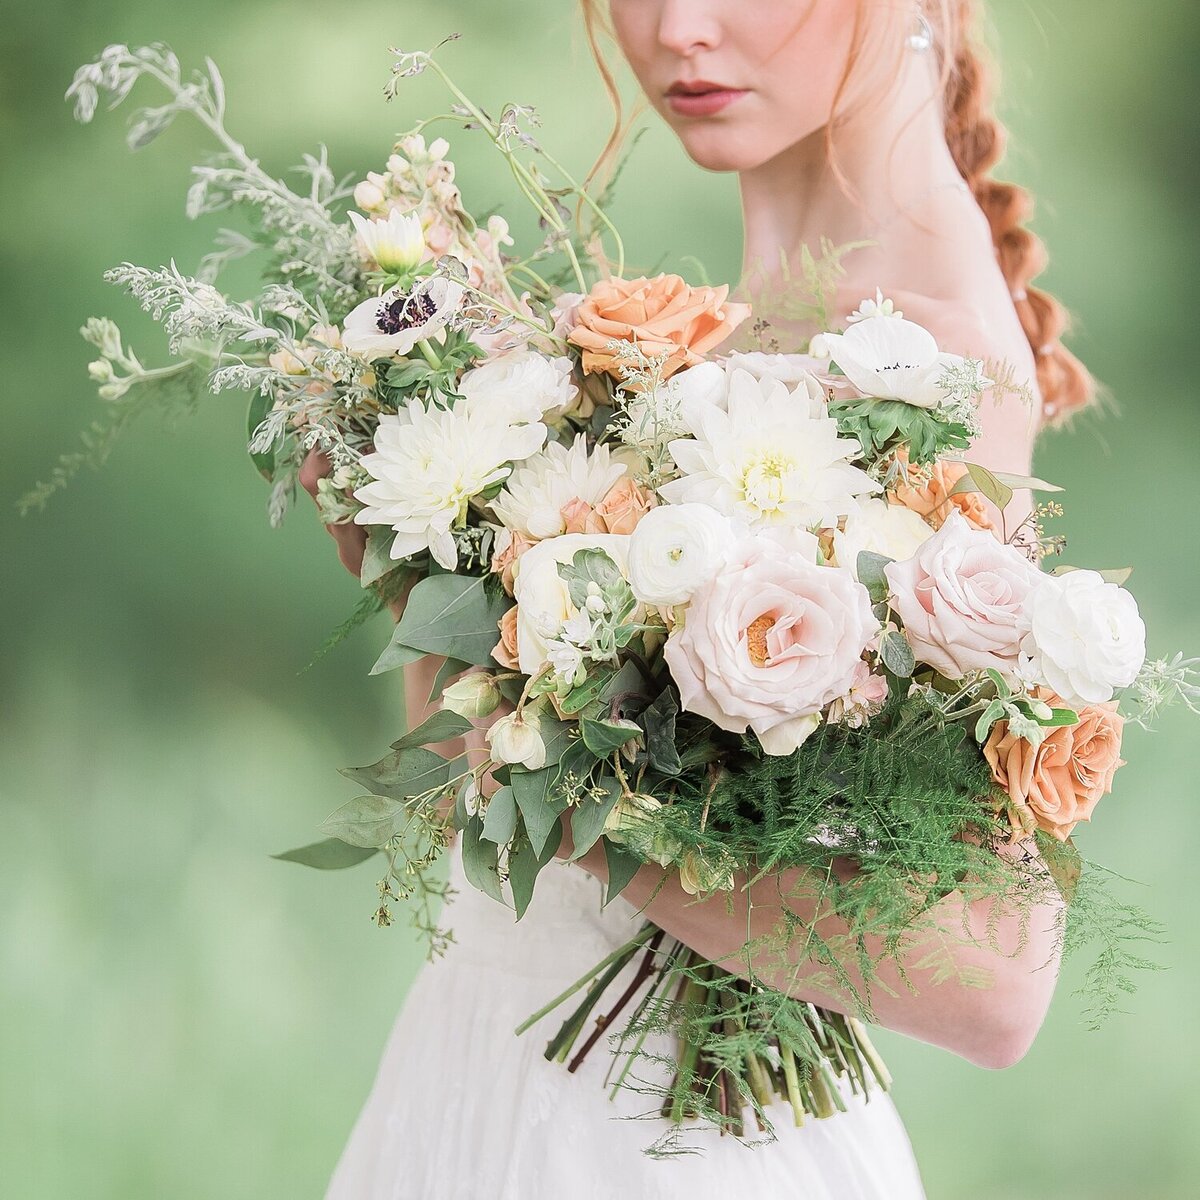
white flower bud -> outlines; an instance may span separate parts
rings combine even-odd
[[[442,708],[469,719],[487,717],[499,706],[501,693],[493,677],[485,673],[476,672],[467,675],[445,689],[442,696]]]
[[[88,363],[88,373],[91,380],[100,383],[107,382],[113,379],[114,375],[112,365],[107,359],[101,358]]]
[[[530,770],[537,770],[546,765],[546,747],[534,718],[527,718],[518,712],[503,717],[488,730],[486,738],[493,760],[504,765],[521,765]]]
[[[364,180],[357,184],[353,193],[355,202],[358,207],[368,212],[382,207],[386,201],[383,191],[374,183],[369,180]]]

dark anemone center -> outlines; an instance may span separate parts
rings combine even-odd
[[[391,335],[422,326],[432,318],[436,311],[436,306],[427,289],[417,293],[400,295],[389,303],[380,305],[375,323],[382,334]]]

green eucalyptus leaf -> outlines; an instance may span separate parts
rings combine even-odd
[[[608,877],[608,882],[605,901],[606,905],[622,892],[643,864],[635,855],[605,838],[603,843],[605,852]]]
[[[276,860],[295,863],[321,870],[335,870],[348,868],[359,864],[379,853],[378,848],[352,845],[338,838],[330,838],[272,856]]]
[[[901,678],[909,678],[915,669],[915,656],[906,638],[900,633],[894,630],[889,630],[883,636],[880,643],[880,656],[887,670]]]
[[[462,758],[451,761],[425,748],[395,750],[376,763],[363,767],[342,769],[340,773],[367,788],[374,794],[400,800],[421,795],[436,788],[447,786],[451,778],[459,773],[463,762]]]
[[[566,694],[559,702],[562,711],[569,715],[578,713],[598,698],[616,674],[611,668],[599,667],[590,667],[586,680]]]
[[[620,749],[633,738],[639,737],[642,732],[641,727],[632,721],[617,720],[613,721],[589,719],[585,717],[579,722],[583,740],[588,749],[598,758],[605,758]]]
[[[1004,483],[996,474],[978,464],[968,462],[963,464],[966,468],[966,473],[948,493],[949,497],[959,494],[974,491],[981,493],[1002,511],[1012,499],[1014,492],[1013,488]]]
[[[398,625],[393,630],[389,642],[370,670],[369,674],[377,675],[415,663],[426,656],[426,652],[403,644]]]
[[[574,848],[570,857],[574,862],[592,848],[602,835],[606,819],[622,793],[621,783],[613,777],[600,779],[593,790],[600,796],[586,796],[576,805],[571,818],[571,829]]]
[[[498,870],[498,846],[482,837],[483,819],[476,815],[468,818],[462,830],[460,841],[464,873],[468,881],[479,890],[500,903],[504,903],[504,896]]]
[[[392,743],[392,750],[401,751],[426,746],[459,737],[474,728],[471,721],[448,710],[439,710],[433,714],[420,725]]]
[[[890,591],[890,586],[885,573],[886,566],[895,560],[885,555],[865,550],[859,552],[856,565],[859,582],[866,588],[873,604],[886,600]]]
[[[525,914],[531,901],[538,874],[553,856],[561,841],[562,827],[556,823],[549,838],[540,852],[535,852],[530,839],[523,829],[519,831],[510,849],[508,860],[509,881],[518,920]]]
[[[496,790],[489,800],[483,821],[482,837],[498,845],[506,845],[513,837],[517,828],[518,812],[513,791],[509,785]]]
[[[472,664],[457,659],[447,658],[439,669],[433,681],[426,703],[432,703],[434,699],[440,697],[451,677],[465,672]]]
[[[365,848],[378,848],[386,845],[398,830],[398,823],[404,819],[406,811],[402,802],[384,796],[364,795],[355,798],[342,805],[321,824],[322,831],[353,846]]]
[[[360,575],[360,585],[365,588],[403,565],[402,560],[391,559],[390,550],[396,535],[390,526],[378,525],[368,525],[366,531],[366,543]]]
[[[514,766],[511,773],[511,786],[527,832],[535,852],[540,855],[553,831],[559,824],[559,817],[568,804],[566,798],[552,790],[552,784],[557,773],[556,768],[548,766],[534,772]]]
[[[484,578],[450,574],[442,574],[425,578],[415,585],[409,596],[403,617],[397,626],[395,640],[399,644],[422,652],[442,655],[475,665],[495,665],[491,652],[499,641],[499,621],[512,602],[502,591],[493,592],[485,586]]]

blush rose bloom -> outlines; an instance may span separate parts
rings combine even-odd
[[[1116,770],[1125,763],[1119,758],[1124,721],[1114,702],[1081,708],[1077,725],[1052,728],[1038,747],[1009,733],[1006,720],[995,724],[983,749],[995,781],[1006,790],[1012,802],[1015,821],[1014,840],[1039,828],[1064,842],[1078,822],[1089,820],[1100,797],[1110,792]],[[1052,707],[1064,707],[1064,700],[1047,689],[1040,689],[1037,695]]]
[[[904,631],[916,657],[952,681],[991,667],[1010,679],[1017,675],[1022,619],[1032,593],[1046,577],[1018,551],[997,540],[992,534],[972,528],[956,508],[937,532],[925,542],[911,558],[885,566],[894,609],[904,625]]]
[[[821,565],[769,538],[749,536],[736,545],[727,566],[693,595],[684,626],[671,635],[663,652],[679,690],[683,709],[700,714],[731,733],[753,729],[768,755],[792,753],[819,725],[822,708],[850,691],[863,651],[879,630],[866,589],[846,570]]]
[[[679,370],[699,363],[702,357],[726,339],[750,315],[749,305],[727,302],[728,284],[717,287],[690,286],[678,275],[666,274],[629,280],[614,278],[599,281],[578,305],[575,314],[576,324],[567,339],[583,350],[582,363],[584,373],[606,372],[621,383],[625,376],[614,353],[606,347],[610,341],[636,342],[647,356],[668,355],[661,372],[664,379]]]

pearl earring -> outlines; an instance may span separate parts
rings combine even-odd
[[[919,9],[914,13],[916,27],[906,38],[905,43],[908,49],[918,53],[928,52],[933,46],[934,38],[932,26],[923,13]]]

